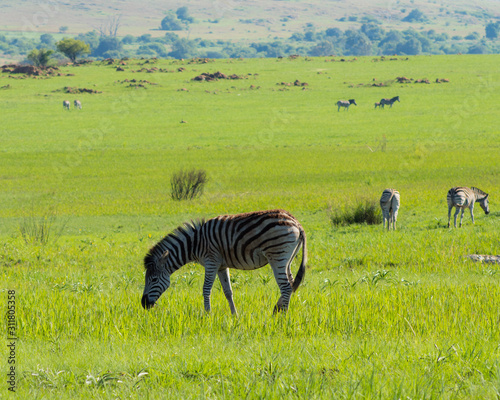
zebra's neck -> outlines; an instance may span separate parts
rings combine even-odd
[[[169,273],[172,273],[188,263],[197,260],[196,251],[198,247],[200,232],[200,227],[203,222],[194,222],[179,227],[161,240],[151,249],[146,258],[150,260],[152,264],[157,265],[161,263],[163,258],[165,263],[165,267]]]
[[[481,200],[487,196],[487,194],[481,190],[477,188],[473,187],[471,187],[472,192],[473,192],[476,199],[476,201]]]

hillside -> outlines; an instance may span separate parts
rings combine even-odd
[[[109,17],[122,16],[118,35],[123,36],[127,34],[138,35],[150,33],[154,36],[162,36],[164,32],[157,30],[166,12],[186,5],[195,21],[183,35],[192,38],[197,37],[213,39],[252,40],[267,40],[275,38],[287,38],[296,32],[302,32],[309,23],[317,29],[337,27],[343,30],[359,27],[364,16],[381,23],[384,29],[432,29],[452,35],[465,35],[475,31],[484,35],[484,27],[487,22],[500,18],[500,0],[488,0],[473,2],[463,0],[451,1],[414,1],[354,0],[347,2],[335,0],[285,1],[273,0],[269,1],[215,0],[208,1],[191,0],[181,3],[170,0],[149,0],[145,8],[143,3],[130,0],[113,0],[105,2],[72,3],[60,0],[54,0],[42,3],[34,0],[17,1],[4,0],[0,6],[0,31],[56,33],[61,26],[68,26],[68,34],[77,34],[97,29],[105,23]],[[411,23],[401,21],[412,9],[418,9],[426,15],[428,21]]]

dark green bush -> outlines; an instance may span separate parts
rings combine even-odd
[[[201,196],[207,181],[207,173],[203,170],[192,169],[187,171],[182,170],[174,173],[171,179],[171,195],[173,200],[184,200],[193,199]]]
[[[350,204],[335,208],[331,208],[329,211],[329,216],[331,221],[334,226],[344,226],[354,224],[366,224],[370,225],[379,224],[382,222],[382,213],[378,201],[364,199],[366,200],[361,200],[354,204]]]

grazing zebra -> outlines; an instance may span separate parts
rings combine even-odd
[[[381,103],[380,102],[376,102],[375,104],[374,102],[375,110],[377,107],[381,107]]]
[[[348,111],[350,105],[353,104],[357,106],[357,105],[354,99],[349,99],[351,100],[340,100],[337,102],[338,110],[339,111],[341,107],[344,107],[346,112],[347,111]]]
[[[78,100],[74,100],[74,107],[80,109],[82,109],[82,105],[80,101]]]
[[[69,110],[70,110],[70,102],[68,100],[64,100],[66,101],[63,101],[63,108]]]
[[[396,224],[398,212],[400,204],[400,195],[398,191],[394,189],[385,189],[382,194],[380,201],[380,205],[382,210],[383,216],[383,225],[385,230],[385,224],[387,219],[387,229],[390,230],[392,221],[393,230],[396,230]]]
[[[448,214],[448,228],[450,227],[451,211],[453,207],[456,207],[456,211],[454,215],[454,225],[456,228],[457,216],[461,209],[460,226],[461,228],[465,208],[469,208],[473,225],[474,221],[473,210],[475,201],[479,203],[486,215],[490,213],[489,209],[488,194],[477,188],[473,187],[470,188],[466,187],[453,187],[447,192]]]
[[[234,303],[228,268],[244,270],[254,270],[270,264],[281,293],[280,297],[275,307],[274,312],[288,309],[291,294],[298,288],[304,278],[307,255],[305,233],[300,223],[289,213],[283,210],[269,210],[233,215],[222,215],[209,220],[187,223],[179,227],[156,244],[145,257],[144,262],[146,271],[144,293],[141,301],[143,308],[150,309],[162,294],[170,285],[170,275],[188,262],[197,262],[205,267],[205,276],[203,288],[204,305],[206,312],[210,311],[210,294],[216,275],[218,276],[232,313],[237,314]],[[295,281],[290,268],[291,262],[303,246],[302,260]]]
[[[383,99],[380,100],[380,105],[383,109],[385,105],[390,105],[391,109],[392,107],[394,102],[396,101],[400,102],[399,96],[396,96],[390,99],[387,98]]]

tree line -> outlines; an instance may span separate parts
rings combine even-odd
[[[160,29],[168,29],[163,36],[154,37],[150,34],[144,34],[139,36],[127,35],[123,37],[108,34],[104,31],[92,31],[57,41],[52,34],[42,34],[38,40],[24,37],[7,37],[0,34],[0,51],[6,56],[16,57],[25,56],[25,61],[38,65],[45,65],[66,57],[73,61],[78,57],[106,58],[145,57],[171,58],[176,59],[197,57],[216,58],[232,58],[279,57],[295,54],[305,56],[325,56],[336,55],[340,56],[446,54],[477,54],[500,53],[500,21],[486,24],[484,36],[477,32],[462,36],[451,36],[446,33],[439,33],[432,29],[417,31],[413,29],[401,30],[384,30],[376,20],[367,20],[357,29],[342,30],[338,28],[330,28],[323,30],[317,30],[312,23],[307,25],[303,31],[295,33],[286,39],[275,39],[267,42],[241,43],[230,40],[190,39],[182,38],[173,31],[175,27],[169,24],[173,21],[182,29],[194,21],[184,6],[175,13],[169,13],[161,22]],[[420,13],[409,13],[408,18],[424,18]]]

